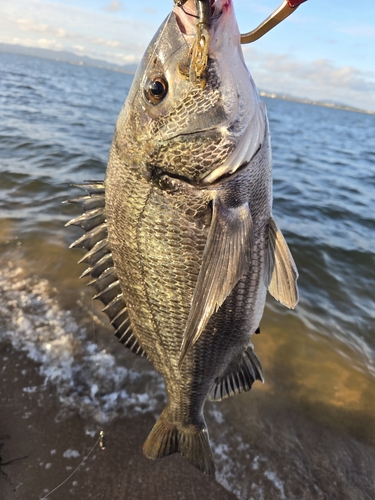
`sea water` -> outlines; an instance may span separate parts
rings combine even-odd
[[[207,403],[205,410],[218,469],[217,480],[240,499],[370,499],[375,497],[375,116],[281,100],[265,98],[272,136],[274,190],[274,216],[288,242],[299,270],[300,301],[295,311],[288,310],[269,297],[261,325],[261,334],[252,338],[264,368],[266,383],[255,383],[251,392],[217,403]],[[11,54],[0,54],[0,337],[41,364],[40,372],[56,389],[60,407],[57,419],[63,419],[76,412],[88,421],[108,426],[118,417],[136,418],[143,413],[160,414],[166,398],[162,379],[146,360],[139,359],[115,341],[111,327],[97,305],[91,303],[92,293],[78,277],[85,268],[76,264],[83,252],[67,248],[82,233],[76,228],[64,228],[66,221],[80,213],[78,207],[61,203],[80,194],[71,184],[103,179],[115,122],[131,84],[132,75]]]

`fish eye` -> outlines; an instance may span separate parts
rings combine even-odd
[[[149,80],[146,85],[144,90],[146,99],[152,104],[155,105],[159,104],[163,100],[167,94],[168,90],[168,84],[165,78],[161,76],[162,77],[157,77]]]

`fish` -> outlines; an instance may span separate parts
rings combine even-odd
[[[164,378],[168,401],[143,445],[145,457],[155,460],[178,452],[205,475],[215,474],[215,464],[203,411],[206,400],[217,401],[249,391],[256,380],[264,382],[264,374],[250,337],[258,332],[268,291],[285,306],[293,309],[298,302],[297,269],[286,242],[272,215],[272,163],[269,127],[266,110],[244,61],[232,0],[210,1],[209,22],[199,23],[196,2],[190,0],[176,4],[151,41],[144,55],[116,124],[104,181],[94,181],[76,185],[87,192],[84,196],[70,200],[83,206],[84,213],[67,224],[82,227],[86,233],[70,246],[88,250],[81,260],[89,266],[82,276],[91,276],[90,283],[96,291],[95,298],[101,300],[119,341],[136,354],[147,358]]]

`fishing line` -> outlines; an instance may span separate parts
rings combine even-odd
[[[90,287],[91,291],[91,300],[92,320],[92,328],[94,343],[98,346],[96,337],[96,333],[94,315],[94,302],[93,298],[94,296],[94,292],[93,287]],[[96,360],[95,361],[95,365],[98,366],[98,350],[95,355]]]
[[[46,499],[54,492],[66,483],[77,471],[88,458],[94,450],[99,443],[100,447],[103,451],[105,448],[105,441],[104,432],[100,430],[99,436],[97,440],[89,452],[82,460],[80,463],[70,475],[61,483],[57,486],[44,497],[40,500],[44,500]]]
[[[100,430],[98,438],[87,455],[83,459],[70,475],[62,482],[51,491],[44,497],[41,499],[43,500],[47,499],[49,496],[62,486],[70,479],[72,478],[77,471],[89,457],[97,446],[99,444],[100,449],[104,451],[106,447],[106,440],[105,435],[103,430]],[[92,325],[94,342],[97,346],[96,337],[96,333],[94,315],[94,303],[91,297],[92,319]],[[101,414],[101,418],[103,421],[103,410],[102,405],[100,399],[99,400]],[[99,364],[98,359],[98,351],[96,354],[96,361],[95,365],[97,366]],[[93,291],[92,296],[93,298]]]
[[[96,330],[95,325],[94,314],[94,302],[93,298],[94,296],[94,292],[93,287],[89,287],[91,288],[92,295],[91,299],[92,319],[92,323],[94,342],[98,348],[99,347],[97,341]],[[99,396],[99,400],[100,412],[101,420],[103,423],[103,408],[101,399]],[[95,366],[99,366],[99,354],[97,349],[95,356],[96,360],[95,361]],[[104,433],[105,432],[101,431],[100,432],[104,434]]]
[[[193,14],[186,11],[182,4],[179,2],[177,2],[176,5],[177,6],[182,9],[185,14],[189,16],[193,17],[197,19],[199,19],[199,16]],[[211,20],[214,20],[220,18],[222,14],[222,12],[220,13],[215,15],[211,17]]]

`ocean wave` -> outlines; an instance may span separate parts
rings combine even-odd
[[[15,349],[26,353],[29,358],[40,365],[39,372],[44,379],[43,388],[52,385],[56,391],[60,409],[56,417],[57,421],[77,413],[90,424],[109,425],[113,420],[121,417],[134,418],[144,413],[151,413],[156,420],[167,401],[162,377],[151,368],[140,371],[119,363],[115,356],[89,339],[86,327],[80,326],[71,312],[61,309],[47,280],[26,277],[23,269],[8,262],[0,271],[0,340],[10,342]],[[267,498],[267,492],[272,491],[282,494],[274,498],[285,498],[282,493],[284,487],[275,470],[269,467],[267,458],[242,440],[241,435],[236,435],[232,426],[220,410],[218,404],[209,404],[206,409],[212,432],[212,447],[217,467],[217,481],[240,500],[258,500]],[[262,468],[262,473],[257,475],[257,481],[249,480],[249,471]],[[37,393],[40,388],[26,386],[23,391]]]
[[[119,365],[114,356],[87,338],[86,328],[80,326],[69,311],[62,310],[56,300],[50,294],[50,286],[47,280],[25,277],[22,269],[9,263],[0,270],[0,320],[1,326],[0,339],[11,343],[15,349],[26,352],[29,358],[40,364],[39,372],[44,378],[44,385],[51,383],[56,389],[61,406],[60,418],[76,412],[84,418],[92,418],[99,423],[107,423],[117,417],[123,416],[132,417],[142,413],[159,414],[165,399],[165,391],[162,379],[152,368],[141,372]]]

